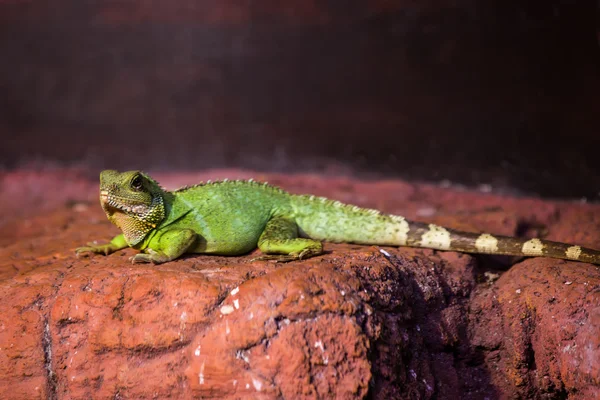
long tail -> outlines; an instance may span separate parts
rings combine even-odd
[[[401,216],[384,214],[376,210],[362,208],[315,196],[293,196],[292,205],[301,234],[314,239],[338,242],[400,246],[407,246],[473,253],[524,256],[539,256],[573,260],[600,265],[600,251],[569,244],[539,239],[526,239],[483,233],[463,232],[436,225],[410,221]]]

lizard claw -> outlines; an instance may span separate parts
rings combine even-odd
[[[95,242],[88,242],[86,246],[80,247],[75,250],[76,256],[78,257],[81,255],[90,255],[86,253],[109,255],[112,251],[112,245],[110,244],[99,245]]]
[[[164,254],[160,252],[154,250],[150,248],[146,248],[145,253],[139,253],[134,256],[130,258],[132,264],[141,263],[148,263],[159,264],[172,260]]]
[[[261,255],[263,256],[256,257],[251,259],[250,262],[261,261],[269,261],[273,260],[277,262],[281,262],[281,260],[283,257],[287,257],[288,256],[278,255]]]
[[[321,254],[321,251],[316,251],[310,248],[306,248],[301,251],[292,253],[285,255],[267,254],[251,259],[251,262],[258,261],[263,261],[274,260],[278,263],[288,262],[306,259],[316,255]]]
[[[89,247],[80,247],[75,250],[75,254],[77,258],[83,257],[87,257],[93,252],[91,248]]]
[[[251,262],[258,261],[270,261],[272,260],[276,262],[276,263],[280,263],[289,262],[301,259],[298,255],[264,255],[262,256],[256,257],[250,260]]]
[[[132,264],[141,263],[148,263],[152,262],[149,255],[141,253],[139,253],[129,258]]]
[[[104,250],[102,246],[98,246],[91,242],[89,242],[86,246],[80,247],[75,249],[75,251],[76,257],[85,256],[89,256],[90,254],[101,253],[106,255],[108,254],[105,249]]]

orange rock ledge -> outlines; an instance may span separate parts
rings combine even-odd
[[[592,265],[542,258],[520,260],[405,248],[325,244],[326,255],[287,264],[249,261],[256,253],[241,257],[190,256],[162,265],[131,265],[127,259],[136,251],[124,250],[107,257],[76,258],[72,249],[90,240],[108,239],[117,233],[98,206],[96,181],[75,170],[3,172],[0,176],[0,397],[13,399],[146,398],[230,398],[443,399],[558,398],[581,399],[600,398],[600,269]],[[199,173],[153,174],[167,188],[220,177],[262,179],[296,193],[311,193],[453,227],[513,235],[543,234],[546,238],[600,248],[600,205],[510,197],[394,181],[365,182],[346,178],[324,178],[313,175],[274,175],[235,170],[216,170]]]

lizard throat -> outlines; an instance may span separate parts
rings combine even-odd
[[[161,223],[165,216],[165,212],[162,197],[158,196],[153,199],[150,205],[141,204],[135,205],[127,205],[111,196],[106,191],[101,191],[100,196],[101,204],[109,220],[121,230],[127,242],[130,246],[134,246],[139,243],[154,229]]]

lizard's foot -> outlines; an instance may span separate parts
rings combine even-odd
[[[102,254],[107,255],[113,252],[113,244],[98,245],[94,242],[90,242],[85,246],[80,247],[74,250],[77,257],[84,256],[88,256],[91,254]]]
[[[318,255],[322,253],[322,249],[316,249],[306,248],[301,251],[296,253],[291,253],[287,255],[267,254],[251,259],[251,262],[258,261],[264,261],[275,260],[277,263],[282,262],[288,262],[300,260],[305,259]]]
[[[158,252],[152,249],[148,248],[145,253],[139,253],[134,256],[130,258],[132,264],[141,263],[148,263],[159,264],[171,261],[171,258],[164,253]]]
[[[264,255],[255,258],[251,261],[260,260],[274,260],[277,262],[287,262],[304,259],[321,254],[323,251],[322,242],[307,238],[297,238],[298,228],[296,224],[293,220],[282,217],[273,217],[268,223],[260,237],[257,245]]]
[[[150,245],[154,248],[149,247],[144,250],[144,253],[140,253],[130,258],[132,263],[148,263],[159,264],[174,260],[186,252],[193,244],[197,238],[197,234],[192,229],[178,229],[174,228],[164,232],[158,241]]]
[[[256,257],[250,260],[251,262],[258,261],[269,261],[273,260],[278,263],[281,262],[288,262],[298,260],[298,256],[280,255],[264,255],[262,256]]]

